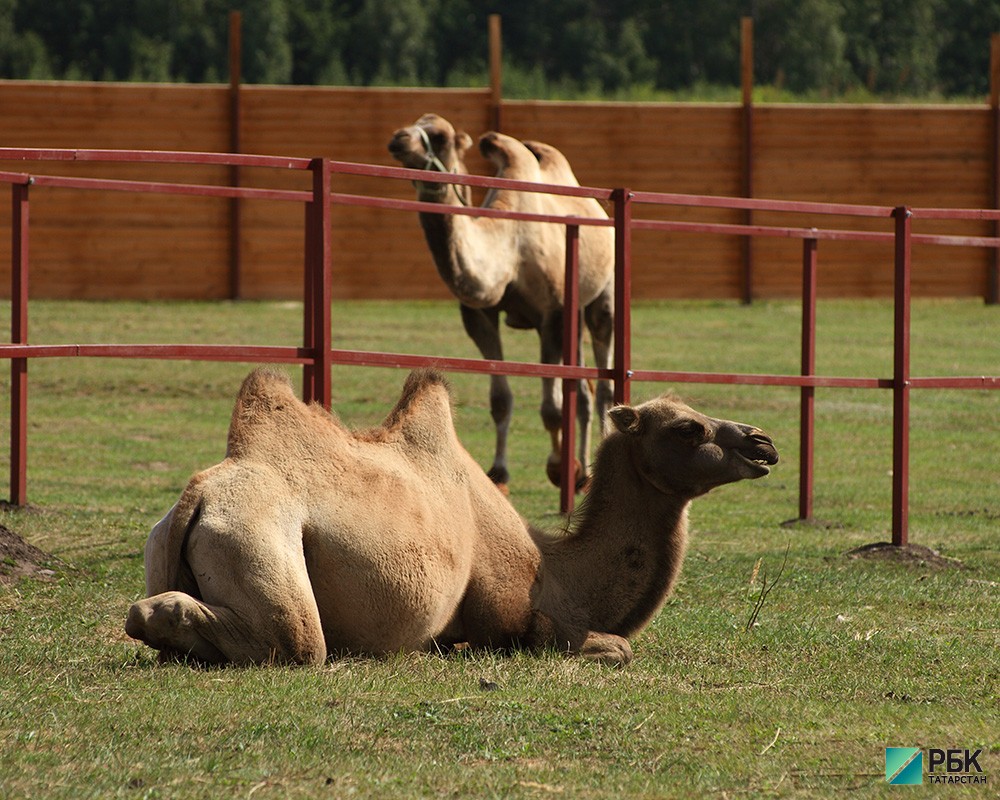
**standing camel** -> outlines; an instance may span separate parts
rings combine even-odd
[[[421,212],[418,216],[440,277],[459,301],[464,328],[486,360],[503,360],[499,318],[502,311],[509,327],[536,330],[540,338],[542,363],[556,364],[562,360],[565,253],[565,227],[558,224]],[[610,227],[581,226],[579,261],[579,302],[591,337],[596,367],[610,367],[613,326],[614,233]],[[413,125],[396,130],[388,146],[393,157],[406,167],[465,174],[464,153],[473,144],[470,137],[436,114],[424,114]],[[525,142],[491,131],[479,139],[480,152],[497,167],[498,176],[516,180],[577,186],[578,182],[566,158],[554,147],[538,142]],[[597,200],[501,189],[488,195],[488,207],[504,210],[608,219]],[[506,376],[491,376],[490,407],[496,430],[495,456],[487,475],[502,488],[508,483],[507,437],[512,414],[513,398]],[[543,378],[541,419],[552,440],[546,469],[550,479],[558,483],[561,459],[561,381]],[[579,431],[577,485],[582,485],[588,475],[593,403],[588,385],[581,381],[578,408]],[[455,206],[468,204],[468,187],[419,180],[416,185],[419,200]],[[610,382],[602,380],[596,386],[596,405],[602,436],[607,430],[607,410],[613,398]]]
[[[669,396],[610,410],[613,429],[598,447],[592,485],[569,532],[555,537],[530,529],[462,446],[454,429],[448,386],[440,374],[427,370],[412,373],[397,404],[380,427],[352,433],[318,405],[299,402],[286,377],[258,369],[244,381],[233,410],[225,460],[193,477],[177,503],[152,530],[145,547],[146,597],[130,607],[125,632],[161,651],[162,658],[190,656],[209,663],[316,663],[342,652],[377,654],[448,647],[465,641],[472,647],[503,649],[551,647],[611,665],[624,665],[633,657],[628,638],[642,629],[661,608],[678,575],[686,550],[688,509],[693,499],[722,484],[765,476],[779,457],[771,440],[756,427],[704,416]]]

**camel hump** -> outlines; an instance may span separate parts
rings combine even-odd
[[[534,155],[538,162],[544,182],[566,185],[580,185],[568,160],[562,152],[553,146],[542,142],[528,140],[523,142],[526,149]]]
[[[503,177],[519,180],[528,180],[538,182],[540,178],[539,160],[521,141],[501,133],[490,131],[482,135],[479,140],[479,147],[482,155],[494,164]]]
[[[436,453],[455,448],[458,439],[454,431],[451,407],[451,393],[449,384],[443,374],[433,369],[419,369],[411,372],[408,376],[397,404],[386,418],[380,430],[369,433],[369,438],[383,438],[387,440],[401,440],[409,447]]]
[[[307,410],[305,406],[296,396],[289,379],[285,374],[268,368],[256,368],[245,378],[238,393],[232,414],[228,438],[227,455],[236,456],[241,455],[255,438],[254,432],[264,427],[269,427],[278,417],[288,417]]]

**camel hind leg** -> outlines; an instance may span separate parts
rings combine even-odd
[[[550,435],[552,449],[546,463],[546,473],[551,483],[558,487],[561,483],[562,445],[562,381],[550,378],[542,378],[542,401],[540,411],[544,426]],[[578,448],[574,469],[575,490],[580,491],[587,484],[590,441],[590,427],[593,407],[591,393],[586,381],[580,380],[577,395]],[[541,342],[541,363],[557,364],[562,363],[563,316],[561,311],[547,318],[539,330]],[[580,355],[580,344],[578,339],[577,348]],[[581,356],[579,363],[583,363]]]
[[[611,367],[614,327],[613,284],[609,284],[584,310],[584,321],[591,335],[595,366],[599,369],[607,369]],[[602,438],[610,432],[608,411],[613,403],[613,384],[607,380],[599,380],[595,389],[596,410]]]
[[[204,493],[190,521],[178,520],[170,535],[185,537],[177,551],[191,579],[185,583],[186,592],[171,586],[132,605],[126,621],[126,633],[167,654],[189,655],[203,662],[247,664],[275,663],[321,663],[327,655],[319,613],[309,578],[302,546],[302,523],[293,508],[282,507],[280,483],[252,470],[238,467],[223,472],[220,480],[207,482],[198,489]]]
[[[279,616],[267,618],[268,606],[255,608],[250,615],[246,607],[236,608],[209,604],[182,592],[170,591],[139,601],[130,608],[125,628],[127,634],[160,651],[163,658],[190,657],[197,661],[209,664],[265,664],[269,663],[318,664],[325,660],[326,652],[318,615],[314,621],[308,619],[308,614],[295,614],[291,609],[271,607],[270,612]]]

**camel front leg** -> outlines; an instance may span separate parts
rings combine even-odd
[[[526,646],[532,648],[554,648],[569,655],[578,655],[595,662],[614,667],[624,667],[633,660],[633,653],[629,642],[623,637],[614,634],[589,631],[576,625],[568,626],[559,623],[541,609],[533,608],[531,614],[528,626],[523,639]]]
[[[613,667],[624,667],[633,660],[633,653],[629,642],[623,637],[613,634],[607,633],[589,632],[578,652],[583,658]]]
[[[132,605],[126,618],[125,633],[167,654],[189,655],[203,662],[244,664],[283,663],[323,663],[327,654],[320,616],[307,569],[302,542],[302,514],[292,502],[281,503],[282,481],[278,475],[230,463],[199,486],[202,494],[197,517],[183,530],[184,542],[175,555],[181,559],[188,592],[169,587]]]
[[[561,449],[562,411],[562,381],[551,378],[542,378],[542,399],[540,410],[543,425],[550,435],[551,450],[546,463],[546,473],[550,481],[556,486],[560,486],[562,455]],[[562,360],[562,313],[555,313],[546,317],[539,328],[541,350],[540,361],[545,364],[560,364]]]
[[[507,456],[507,442],[513,407],[513,395],[506,376],[493,374],[490,378],[490,407],[496,433],[495,452],[492,466],[487,472],[488,477],[504,491],[510,479]],[[503,361],[503,354],[499,328],[499,310],[495,308],[478,309],[460,305],[461,314],[465,331],[475,344],[483,357],[490,360]]]

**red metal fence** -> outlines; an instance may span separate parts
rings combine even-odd
[[[564,381],[562,510],[571,510],[575,393],[579,379],[613,379],[616,402],[628,402],[632,380],[800,387],[800,463],[799,518],[811,519],[813,506],[814,399],[816,387],[888,389],[893,393],[893,469],[892,538],[895,545],[905,545],[908,535],[909,402],[912,389],[1000,389],[1000,376],[918,378],[910,374],[910,253],[912,243],[1000,249],[1000,238],[913,234],[912,219],[1000,221],[1000,211],[869,206],[702,196],[545,185],[487,177],[450,175],[327,160],[182,152],[95,150],[52,150],[0,148],[2,160],[191,164],[298,171],[309,175],[310,189],[294,190],[42,175],[0,171],[0,183],[11,185],[12,321],[11,344],[0,346],[0,357],[11,360],[10,501],[17,506],[27,503],[28,361],[37,357],[102,357],[281,363],[303,365],[303,400],[330,405],[332,364],[412,368],[427,365],[450,371],[558,378]],[[30,197],[33,187],[133,192],[297,202],[304,206],[303,338],[301,347],[161,344],[131,345],[28,345]],[[576,291],[567,289],[563,365],[552,365],[333,349],[331,334],[331,221],[334,205],[500,217],[566,225],[567,287],[576,287],[579,225],[605,225],[615,227],[615,317],[614,362],[609,370],[578,366],[575,344],[579,312]],[[631,362],[631,237],[634,230],[797,239],[803,241],[802,280],[801,371],[796,375],[674,372],[640,369]],[[815,375],[817,265],[819,241],[891,242],[895,245],[894,364],[892,377],[841,377]],[[360,175],[393,180],[434,181],[593,198],[612,204],[614,212],[610,220],[539,215],[331,192],[331,175]],[[716,208],[886,220],[886,231],[729,224],[636,218],[636,209],[642,206]]]

